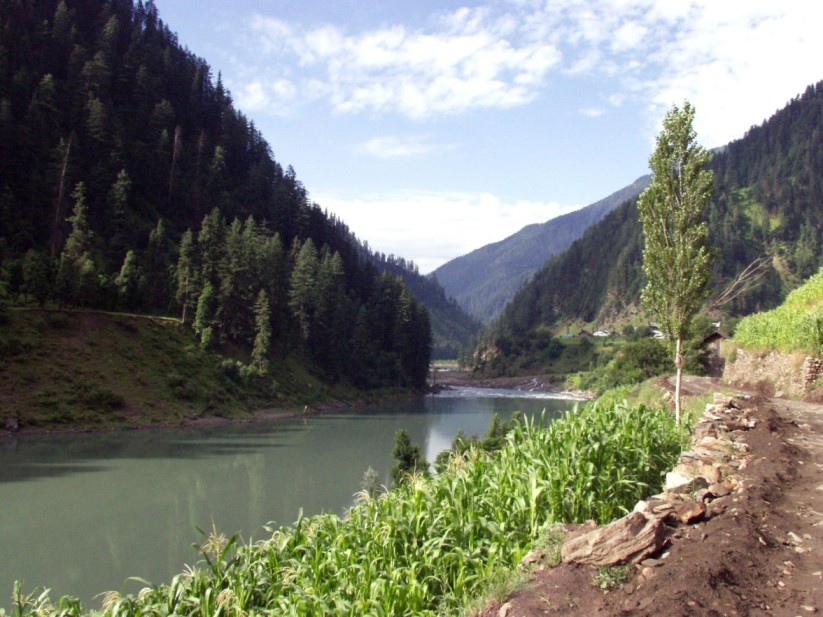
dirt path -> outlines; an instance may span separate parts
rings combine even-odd
[[[729,497],[721,512],[705,521],[671,530],[668,547],[653,559],[631,569],[631,579],[619,589],[606,593],[593,586],[594,567],[567,564],[537,572],[527,588],[512,595],[505,604],[487,607],[483,617],[508,617],[564,615],[618,617],[771,616],[784,617],[823,614],[823,405],[776,399],[759,399],[753,414],[758,423],[741,437],[750,450],[739,474],[740,489]],[[691,383],[697,391],[707,391],[711,383]]]

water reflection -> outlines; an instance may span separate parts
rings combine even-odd
[[[41,437],[21,437],[0,446],[0,559],[0,607],[8,601],[14,578],[23,578],[27,589],[44,585],[52,588],[53,596],[71,593],[89,603],[94,595],[109,588],[136,592],[137,583],[125,583],[126,577],[137,576],[161,583],[198,559],[190,544],[200,539],[194,527],[260,537],[265,523],[290,524],[301,509],[308,515],[325,511],[339,513],[350,504],[365,470],[371,466],[380,473],[381,483],[388,484],[394,432],[403,427],[413,440],[422,444],[427,458],[432,462],[461,428],[467,434],[484,434],[493,412],[507,418],[517,409],[527,414],[556,413],[570,406],[569,400],[473,396],[452,392],[442,396],[278,423]]]

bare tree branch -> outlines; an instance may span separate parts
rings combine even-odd
[[[729,303],[751,291],[761,284],[769,270],[772,259],[771,255],[762,255],[746,266],[724,290],[712,300],[710,301],[708,306],[709,310],[717,309],[724,305]]]

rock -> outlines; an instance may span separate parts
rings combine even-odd
[[[498,611],[497,616],[500,617],[505,617],[509,614],[513,607],[512,602],[507,602],[502,605]]]
[[[520,564],[521,567],[527,567],[533,564],[537,563],[541,561],[545,558],[546,554],[544,550],[534,549],[526,554],[521,561]]]
[[[690,523],[703,517],[706,512],[706,507],[702,501],[693,501],[685,501],[675,504],[674,516],[676,517],[677,521],[684,525],[690,524]]]
[[[10,415],[5,418],[3,425],[4,430],[11,432],[17,432],[19,429],[19,421],[17,415]]]
[[[601,566],[610,566],[630,562],[638,562],[662,549],[666,535],[666,529],[661,517],[651,516],[641,512],[634,512],[608,525],[564,542],[561,548],[562,561]]]
[[[705,478],[690,476],[680,472],[674,471],[666,473],[665,490],[666,492],[678,494],[691,493],[708,487],[709,483]]]
[[[729,487],[722,483],[717,482],[708,486],[708,492],[712,494],[715,497],[724,497],[732,493]]]

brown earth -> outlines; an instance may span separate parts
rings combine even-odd
[[[481,617],[510,617],[562,615],[618,617],[753,616],[768,615],[790,617],[823,613],[823,404],[759,397],[753,399],[756,426],[742,437],[749,449],[744,467],[739,473],[740,488],[731,496],[724,512],[694,524],[670,529],[668,544],[655,558],[629,568],[630,578],[621,588],[606,593],[593,585],[594,567],[570,564],[534,571],[527,586],[501,603],[485,608]],[[709,379],[691,378],[685,384],[687,394],[711,391],[718,383]]]

